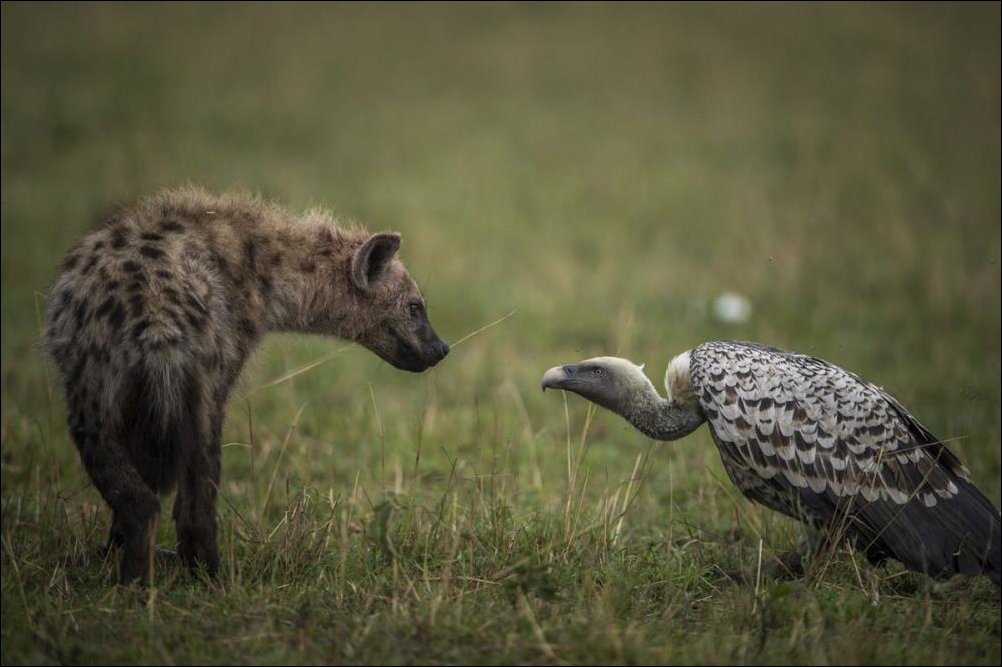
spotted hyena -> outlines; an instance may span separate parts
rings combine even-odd
[[[295,216],[252,197],[215,196],[196,189],[169,190],[120,210],[82,240],[66,257],[50,294],[43,338],[60,371],[67,401],[69,429],[90,478],[113,512],[108,546],[122,549],[118,582],[149,581],[160,496],[177,488],[173,514],[177,529],[179,557],[190,566],[201,564],[211,573],[218,569],[214,504],[220,473],[220,439],[226,401],[247,359],[266,331],[294,331],[330,335],[361,344],[398,368],[418,373],[439,362],[450,349],[431,327],[419,289],[396,256],[401,236],[340,226],[324,211]]]

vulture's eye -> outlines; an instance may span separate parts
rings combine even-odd
[[[593,376],[597,377],[601,377],[605,375],[605,371],[602,367],[597,367],[592,370],[592,372]]]

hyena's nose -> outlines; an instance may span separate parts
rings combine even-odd
[[[446,357],[449,351],[449,346],[446,342],[436,335],[430,345],[428,351],[431,357],[429,360],[431,363],[436,364]]]

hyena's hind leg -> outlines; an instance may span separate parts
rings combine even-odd
[[[111,523],[106,541],[102,550],[109,555],[113,550],[124,548],[128,532],[128,525],[118,512],[112,510],[111,514],[112,516]],[[173,552],[163,550],[159,547],[155,547],[154,554],[155,558],[173,554]]]
[[[115,371],[121,379],[119,386],[115,437],[100,439],[97,446],[88,442],[86,449],[95,461],[88,464],[84,446],[80,449],[89,473],[114,513],[107,546],[123,548],[119,580],[126,584],[138,578],[142,583],[150,583],[153,558],[175,556],[168,550],[156,549],[154,544],[156,520],[159,516],[159,494],[169,493],[174,487],[192,448],[198,428],[197,392],[192,393],[189,384],[172,385],[170,378],[186,378],[192,375],[178,372],[177,367],[154,358]],[[183,400],[169,402],[175,394]]]
[[[219,566],[215,505],[220,477],[221,434],[223,419],[222,409],[213,409],[203,404],[194,441],[190,443],[191,449],[181,472],[173,512],[178,538],[178,553],[183,563],[194,570],[202,566],[210,576],[216,576]]]
[[[160,503],[157,494],[146,485],[138,471],[115,440],[100,434],[79,430],[73,433],[83,464],[95,486],[111,509],[113,516],[107,547],[120,547],[122,551],[119,565],[118,582],[124,585],[136,582],[146,585],[150,583],[152,576],[152,560],[156,530],[160,509]]]
[[[117,513],[112,512],[112,521],[108,536],[103,549],[106,554],[123,547],[125,543],[125,539],[126,531],[123,520],[119,518]],[[178,555],[177,551],[167,548],[159,546],[154,546],[154,561],[158,563],[170,564],[176,562]]]
[[[123,521],[116,512],[112,511],[112,518],[108,536],[104,546],[105,552],[110,552],[115,549],[123,547],[125,543],[126,530]]]

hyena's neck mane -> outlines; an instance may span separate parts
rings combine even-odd
[[[248,273],[249,299],[259,304],[264,314],[262,321],[267,330],[332,334],[352,341],[358,334],[355,318],[351,317],[356,296],[350,277],[352,256],[370,234],[363,230],[340,228],[328,214],[316,210],[300,218],[264,220],[259,228],[242,232],[242,258]]]
[[[298,216],[254,196],[238,195],[214,195],[199,189],[187,188],[161,193],[146,205],[157,207],[160,218],[176,217],[196,222],[206,242],[210,263],[220,275],[220,279],[231,288],[234,312],[239,314],[238,326],[243,334],[256,338],[268,331],[294,331],[332,334],[350,340],[358,334],[356,323],[349,315],[354,297],[350,277],[351,256],[371,234],[355,226],[341,224],[327,211],[316,208]]]

